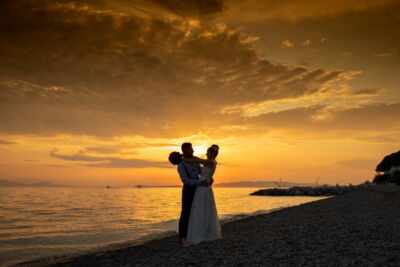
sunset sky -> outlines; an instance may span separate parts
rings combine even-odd
[[[0,179],[25,182],[48,181],[54,183],[85,186],[180,185],[176,169],[167,162],[169,152],[180,151],[181,142],[193,142],[196,155],[203,155],[207,147],[214,143],[220,146],[219,164],[215,177],[216,183],[280,179],[295,182],[314,182],[334,184],[360,183],[373,178],[375,167],[384,155],[400,150],[400,0],[285,0],[189,0],[91,0],[81,1],[59,0],[6,0],[0,2],[0,150]]]

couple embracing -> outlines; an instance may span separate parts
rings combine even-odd
[[[182,196],[182,208],[179,223],[179,245],[184,247],[193,244],[197,244],[203,241],[208,241],[221,238],[221,228],[219,222],[213,191],[211,186],[214,181],[213,177],[217,164],[216,160],[219,150],[218,145],[213,145],[207,149],[207,159],[203,159],[193,156],[194,151],[191,143],[183,143],[181,147],[183,155],[178,152],[172,152],[169,157],[169,161],[173,164],[178,166],[178,173],[183,183]]]

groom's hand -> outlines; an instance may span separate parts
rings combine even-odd
[[[208,187],[210,184],[208,181],[205,180],[201,182],[201,185]]]

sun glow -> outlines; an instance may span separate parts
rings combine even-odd
[[[206,154],[207,152],[208,146],[206,144],[202,144],[200,145],[194,145],[193,147],[194,151],[194,155],[198,156],[202,156]]]

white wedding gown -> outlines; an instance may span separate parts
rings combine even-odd
[[[207,187],[199,185],[196,189],[190,213],[188,229],[187,236],[186,240],[191,244],[197,244],[203,241],[208,241],[218,239],[222,237],[221,233],[221,229],[215,202],[212,186]],[[212,178],[216,168],[216,161],[214,161],[214,167],[202,167],[201,172],[201,180]]]

